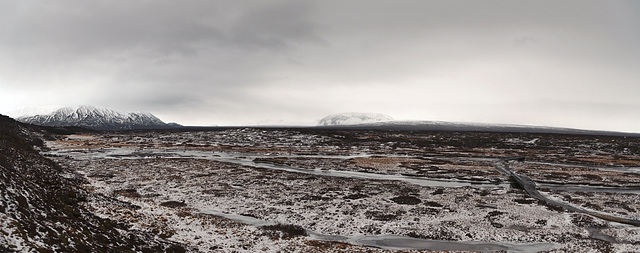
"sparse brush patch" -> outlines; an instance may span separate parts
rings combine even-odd
[[[506,214],[505,212],[497,211],[490,211],[485,217],[493,227],[497,228],[501,228],[505,226],[504,225],[500,223],[496,222],[496,221],[500,215]]]
[[[583,203],[584,207],[599,211],[602,211],[603,209],[600,205],[589,202],[586,202],[584,205]]]
[[[407,187],[402,187],[398,188],[397,194],[406,195],[416,195],[416,190],[415,188]]]
[[[281,239],[290,239],[299,236],[309,236],[306,230],[300,226],[291,224],[277,224],[275,225],[269,225],[260,227],[263,231],[262,235],[267,236],[274,240]]]
[[[261,218],[256,215],[252,213],[243,213],[239,215],[251,217],[254,218],[259,219]]]
[[[443,205],[437,202],[431,201],[427,201],[424,203],[426,206],[435,207],[443,207]]]
[[[137,191],[136,189],[122,189],[120,190],[115,190],[114,193],[125,197],[134,198],[140,198],[141,196]]]
[[[404,196],[400,196],[392,198],[391,201],[392,201],[398,204],[414,205],[418,204],[422,202],[421,200],[415,197],[411,196],[406,196],[406,195]]]
[[[429,237],[423,234],[413,231],[412,231],[405,235],[412,238],[426,239],[429,239]]]
[[[416,238],[434,240],[444,240],[451,241],[460,240],[462,239],[462,235],[455,234],[454,232],[446,228],[435,228],[437,229],[430,230],[423,233],[412,231],[405,235],[414,238]]]
[[[382,221],[389,221],[398,220],[404,213],[404,211],[397,211],[393,213],[387,213],[379,211],[367,211],[363,214],[369,219],[370,219]]]
[[[430,194],[435,195],[439,195],[444,194],[444,189],[440,188],[438,189],[437,189],[433,192]]]
[[[513,201],[520,204],[531,204],[535,202],[535,199],[514,199]]]
[[[172,208],[177,208],[186,206],[186,203],[178,201],[165,201],[167,202],[163,202],[159,205],[162,206]]]
[[[330,241],[324,241],[310,240],[305,242],[307,245],[315,247],[323,251],[330,251],[336,249],[346,249],[350,247],[350,244],[342,242]]]
[[[308,194],[299,198],[299,200],[307,200],[314,201],[327,200],[324,197],[316,195],[308,195]]]
[[[555,205],[556,204],[551,204],[545,201],[539,200],[538,201],[538,205],[540,205],[544,206],[549,210],[559,212],[563,212],[565,211],[563,207]]]
[[[636,212],[636,209],[635,209],[631,207],[626,203],[619,202],[615,201],[608,201],[604,203],[605,206],[610,207],[614,207],[624,209],[630,212]]]
[[[110,172],[104,172],[100,171],[102,172],[93,172],[88,174],[87,177],[92,178],[100,178],[107,179],[115,177],[116,175]]]
[[[342,197],[345,199],[350,199],[352,200],[364,198],[368,197],[368,195],[364,194],[356,193],[358,194],[353,194]]]

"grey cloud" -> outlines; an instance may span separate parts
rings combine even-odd
[[[640,61],[639,3],[629,1],[465,1],[459,0],[437,1],[350,1],[166,1],[2,1],[0,5],[0,86],[4,95],[0,94],[0,107],[22,104],[27,98],[52,103],[90,103],[127,110],[150,110],[178,121],[208,123],[262,121],[276,119],[312,121],[326,114],[342,111],[378,111],[403,118],[435,116],[452,120],[468,118],[472,115],[501,122],[516,121],[508,109],[491,107],[530,99],[538,101],[548,99],[607,104],[627,104],[620,107],[598,107],[617,112],[634,107]],[[543,111],[527,110],[539,122],[543,122]],[[556,104],[545,109],[569,108]],[[210,120],[194,119],[199,113]],[[605,116],[594,108],[593,115]],[[483,111],[475,108],[494,108]]]
[[[198,1],[187,4],[173,1],[135,2],[60,1],[55,3],[47,2],[33,2],[33,9],[23,15],[14,15],[9,22],[21,22],[20,27],[5,35],[3,40],[14,46],[35,47],[49,44],[68,53],[87,53],[94,54],[103,50],[109,52],[145,48],[168,54],[178,51],[190,51],[199,47],[214,46],[279,47],[288,46],[297,39],[310,40],[319,39],[313,32],[313,24],[306,20],[311,9],[310,2],[269,3],[255,2],[251,4],[244,4],[233,1]],[[14,6],[14,10],[20,7]]]
[[[251,10],[240,17],[231,25],[227,29],[230,39],[230,43],[237,45],[253,48],[257,47],[276,48],[289,48],[293,47],[300,42],[311,42],[322,43],[322,38],[315,34],[316,26],[309,18],[313,10],[312,2],[299,2],[273,3]]]

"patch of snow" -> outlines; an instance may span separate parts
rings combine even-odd
[[[349,112],[347,113],[342,113],[329,115],[323,118],[319,121],[318,125],[322,126],[343,125],[354,125],[370,123],[381,122],[385,122],[394,120],[393,118],[387,115],[379,113],[367,113]]]

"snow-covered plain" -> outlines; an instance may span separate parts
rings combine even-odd
[[[86,202],[87,208],[103,216],[129,224],[134,228],[152,232],[161,237],[185,244],[194,252],[270,251],[335,252],[408,250],[422,247],[431,250],[591,252],[640,252],[640,228],[604,221],[584,214],[561,211],[543,205],[520,190],[511,188],[506,179],[492,167],[492,161],[503,157],[526,155],[536,160],[570,163],[583,162],[581,182],[613,185],[620,184],[633,185],[638,179],[623,172],[587,168],[610,165],[616,147],[599,145],[584,147],[593,140],[573,140],[584,152],[574,149],[571,157],[559,156],[566,152],[564,140],[556,136],[535,136],[536,142],[514,142],[514,136],[437,133],[408,133],[365,131],[323,131],[233,129],[221,131],[182,132],[147,132],[70,136],[63,140],[48,143],[51,157],[84,175],[88,180],[87,188],[106,196]],[[586,191],[547,190],[547,195],[584,207],[636,218],[640,205],[636,194],[592,192]],[[577,166],[556,169],[536,163],[521,163],[517,169],[538,180],[548,180],[556,173],[577,170]],[[310,236],[292,236],[261,226],[269,224],[291,224],[306,229]],[[625,154],[623,164],[639,163],[638,153]],[[431,245],[417,243],[420,239],[430,239]],[[559,173],[554,181],[567,182]],[[493,145],[471,142],[484,139]],[[360,176],[338,176],[351,172]],[[401,180],[408,176],[421,181]]]

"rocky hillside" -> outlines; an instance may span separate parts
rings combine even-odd
[[[149,113],[124,113],[105,108],[101,108],[92,106],[81,106],[77,108],[65,107],[56,110],[49,114],[27,115],[23,115],[16,118],[20,122],[37,125],[46,126],[74,126],[100,130],[148,129],[156,129],[180,127],[180,125],[173,123],[168,124]]]
[[[115,221],[101,218],[81,207],[81,203],[90,197],[100,197],[113,202],[104,196],[95,196],[79,187],[82,182],[81,178],[40,155],[38,149],[44,148],[42,138],[46,133],[41,129],[19,123],[6,116],[0,115],[0,252],[184,252],[183,247],[163,240],[152,234],[148,234],[133,230]]]

